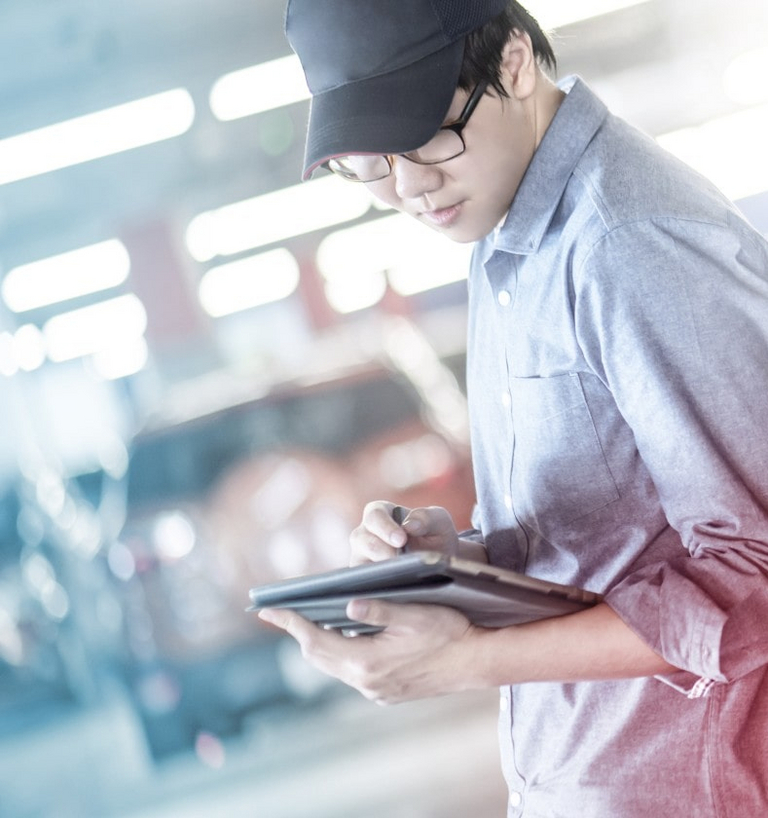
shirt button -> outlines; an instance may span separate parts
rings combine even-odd
[[[498,303],[502,306],[508,306],[511,302],[511,294],[506,290],[500,290],[497,296]]]
[[[500,700],[500,709],[503,714],[509,711],[509,701],[507,697],[503,696]]]
[[[504,498],[504,503],[505,507],[509,510],[511,510],[512,506],[512,499],[511,495],[507,494]]]
[[[512,399],[510,394],[507,390],[501,394],[501,402],[504,408],[508,409],[511,408],[512,403]]]
[[[519,807],[522,803],[522,793],[515,791],[511,791],[509,798],[509,803],[511,807],[515,808]]]

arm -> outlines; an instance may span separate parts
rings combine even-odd
[[[647,644],[673,664],[701,677],[728,683],[768,662],[768,639],[762,623],[768,619],[768,428],[768,258],[765,245],[739,225],[692,223],[668,219],[641,231],[631,228],[613,230],[592,252],[576,277],[575,319],[582,349],[593,370],[610,391],[651,477],[670,530],[681,546],[677,554],[652,563],[646,559],[606,594],[606,601]],[[625,269],[627,253],[633,258],[631,274],[615,275],[616,269]]]
[[[296,637],[307,660],[322,671],[359,690],[364,696],[383,703],[523,682],[540,681],[571,681],[626,678],[671,672],[673,668],[639,639],[605,603],[576,614],[500,629],[478,628],[457,611],[439,606],[389,604],[378,601],[357,600],[350,603],[347,613],[353,619],[386,628],[377,635],[351,639],[320,629],[293,612],[282,610],[261,611],[260,617]],[[366,509],[362,523],[352,535],[353,549],[385,553],[390,537],[402,542],[403,530],[391,519],[392,503],[372,503]],[[413,510],[404,521],[404,526],[419,529],[418,542],[437,550],[452,550],[460,541],[446,510],[434,507]]]
[[[261,618],[288,631],[299,643],[306,659],[320,670],[359,690],[365,697],[380,703],[391,703],[522,682],[551,681],[566,682],[619,679],[669,673],[675,669],[646,646],[605,603],[579,613],[496,630],[474,627],[457,611],[437,606],[387,604],[376,601],[357,600],[349,604],[348,615],[358,620],[387,627],[375,636],[349,639],[316,627],[292,611],[262,611]]]

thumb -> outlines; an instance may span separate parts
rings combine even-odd
[[[349,619],[365,624],[385,628],[391,624],[396,617],[395,605],[386,603],[378,600],[366,599],[353,599],[347,604],[346,613]]]
[[[455,553],[458,548],[458,535],[451,515],[445,508],[433,506],[411,510],[402,525],[409,536],[411,545],[448,553]]]

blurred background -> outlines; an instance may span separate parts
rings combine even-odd
[[[466,527],[472,502],[464,397],[465,270],[469,252],[377,206],[363,189],[326,176],[299,183],[308,94],[282,33],[284,0],[3,0],[0,7],[0,815],[4,818],[80,818],[200,816],[431,818],[503,815],[505,795],[496,757],[494,692],[381,709],[310,671],[290,642],[246,612],[250,585],[345,564],[348,533],[369,499],[386,497],[407,505],[441,503]],[[562,74],[579,73],[618,112],[714,180],[762,232],[768,231],[768,5],[762,0],[537,0],[527,5],[554,34]]]

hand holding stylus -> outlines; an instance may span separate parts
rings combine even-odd
[[[459,541],[457,532],[450,514],[446,509],[437,506],[409,509],[387,501],[374,501],[365,507],[361,523],[350,535],[351,553],[350,564],[354,565],[391,558],[406,551],[430,550],[453,554],[457,554]]]

